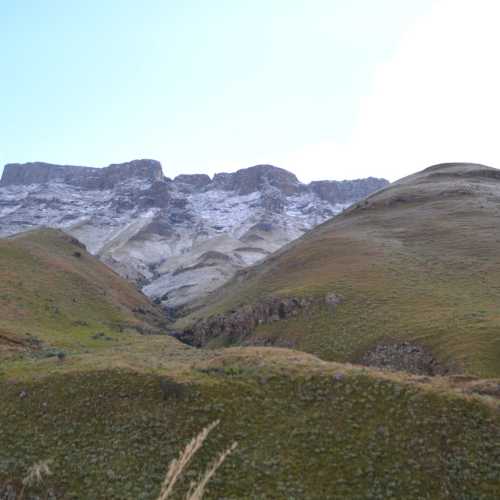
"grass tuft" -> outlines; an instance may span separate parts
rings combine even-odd
[[[41,484],[43,481],[45,476],[49,476],[52,475],[49,465],[51,461],[49,460],[45,460],[34,464],[29,468],[27,474],[23,479],[22,484],[27,487]]]

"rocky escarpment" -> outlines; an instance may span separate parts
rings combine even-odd
[[[187,344],[197,347],[204,347],[212,341],[217,339],[226,345],[242,344],[247,345],[278,345],[286,347],[293,347],[290,341],[282,342],[278,339],[262,338],[255,339],[252,335],[258,326],[294,317],[315,305],[326,305],[333,309],[343,302],[343,298],[332,292],[325,296],[315,297],[288,297],[284,298],[274,297],[263,300],[251,305],[247,305],[224,314],[219,314],[197,322],[192,326],[174,334],[176,338]]]
[[[5,236],[42,226],[61,228],[83,242],[91,253],[95,254],[123,276],[136,282],[146,294],[172,312],[206,294],[226,282],[239,270],[257,262],[342,210],[372,189],[388,183],[383,180],[367,184],[362,181],[351,181],[360,189],[354,190],[345,183],[330,182],[323,188],[321,197],[310,185],[302,184],[291,172],[269,165],[259,165],[231,173],[217,174],[212,178],[204,174],[181,175],[172,180],[164,176],[160,163],[154,160],[137,160],[100,168],[55,165],[44,163],[10,164],[5,167],[0,184],[0,236]]]
[[[371,177],[365,179],[336,181],[313,181],[307,186],[322,199],[331,202],[335,199],[335,203],[344,203],[349,200],[360,199],[384,187],[389,183],[383,179]]]
[[[110,189],[128,179],[134,178],[151,181],[161,181],[163,177],[161,165],[157,160],[135,160],[130,162],[121,164],[113,164],[103,168],[99,168],[75,166],[63,166],[40,162],[21,164],[8,164],[4,167],[4,171],[0,182],[0,186],[43,184],[56,182],[87,189],[95,189],[99,190]]]
[[[307,297],[288,297],[284,298],[272,297],[250,305],[246,305],[226,313],[212,316],[206,319],[200,320],[184,330],[172,333],[177,339],[189,345],[200,348],[212,345],[243,345],[274,346],[296,348],[295,343],[289,338],[281,338],[277,336],[254,335],[258,326],[296,317],[310,310],[314,306],[327,306],[333,311],[345,301],[339,294],[332,292],[325,296]],[[429,376],[446,375],[460,371],[455,367],[451,367],[437,360],[429,349],[421,345],[410,342],[378,343],[367,351],[356,361],[360,364],[386,370],[397,371],[405,371],[412,374]]]

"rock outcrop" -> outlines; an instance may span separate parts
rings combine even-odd
[[[133,178],[152,181],[161,181],[163,177],[161,165],[157,160],[136,160],[121,164],[113,164],[103,168],[98,168],[75,166],[63,166],[40,162],[21,164],[8,164],[4,167],[4,171],[0,182],[0,186],[23,185],[44,184],[57,182],[86,189],[111,189],[125,180]]]
[[[136,160],[100,168],[55,165],[44,163],[12,164],[6,165],[0,184],[0,236],[5,236],[42,226],[61,228],[83,242],[88,249],[126,278],[136,281],[144,292],[171,312],[205,295],[230,279],[238,270],[255,263],[339,212],[368,192],[388,183],[383,180],[328,182],[321,189],[300,183],[293,173],[270,165],[260,165],[230,173],[216,174],[212,179],[205,174],[181,175],[172,180],[164,176],[160,163],[154,160]]]
[[[211,180],[209,176],[205,174],[191,174],[189,175],[185,174],[183,175],[179,175],[175,177],[174,182],[181,187],[184,185],[190,186],[193,189],[200,189],[210,184]]]
[[[237,172],[228,174],[224,173],[215,175],[213,181],[215,186],[226,191],[235,191],[241,195],[245,195],[271,187],[275,188],[285,195],[297,194],[307,189],[306,187],[299,182],[295,175],[281,168],[270,165],[258,165],[250,168],[238,170]]]
[[[450,368],[439,362],[437,360],[428,349],[420,345],[409,342],[403,342],[401,343],[392,343],[378,344],[363,355],[361,359],[361,364],[389,370],[404,371],[419,375],[427,375],[432,376],[449,374]]]
[[[384,179],[371,177],[364,179],[337,181],[313,181],[307,186],[317,194],[320,198],[329,202],[340,203],[344,203],[354,199],[359,200],[372,193],[384,187],[389,183]]]
[[[287,297],[283,298],[273,297],[259,301],[251,305],[246,305],[224,314],[219,314],[197,322],[192,326],[173,334],[176,338],[185,343],[197,347],[204,347],[214,339],[218,339],[226,345],[242,344],[247,345],[278,345],[288,347],[294,347],[288,341],[285,345],[278,339],[253,338],[252,335],[258,326],[294,317],[315,305],[325,305],[334,310],[344,300],[338,295],[332,292],[323,297]]]

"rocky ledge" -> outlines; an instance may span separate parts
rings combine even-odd
[[[252,334],[259,325],[275,322],[293,317],[315,305],[324,304],[334,309],[344,301],[340,296],[332,292],[325,296],[315,297],[292,297],[282,298],[274,297],[230,311],[225,314],[216,315],[200,321],[182,331],[172,334],[179,340],[187,344],[197,347],[204,347],[215,339],[222,340],[225,345],[243,344],[248,345],[277,344],[270,339],[252,339]],[[291,345],[286,345],[278,340],[277,345],[292,347]]]

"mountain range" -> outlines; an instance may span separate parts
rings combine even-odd
[[[370,193],[388,184],[384,179],[371,178],[348,181],[318,181],[303,185],[291,172],[269,165],[259,165],[229,173],[220,173],[211,178],[207,175],[179,175],[173,180],[163,175],[161,164],[154,160],[136,160],[103,168],[55,165],[41,162],[6,165],[0,182],[0,236],[7,236],[38,227],[61,228],[82,242],[88,250],[123,276],[136,282],[143,292],[165,308],[172,315],[180,308],[216,289],[245,267],[254,264]]]

